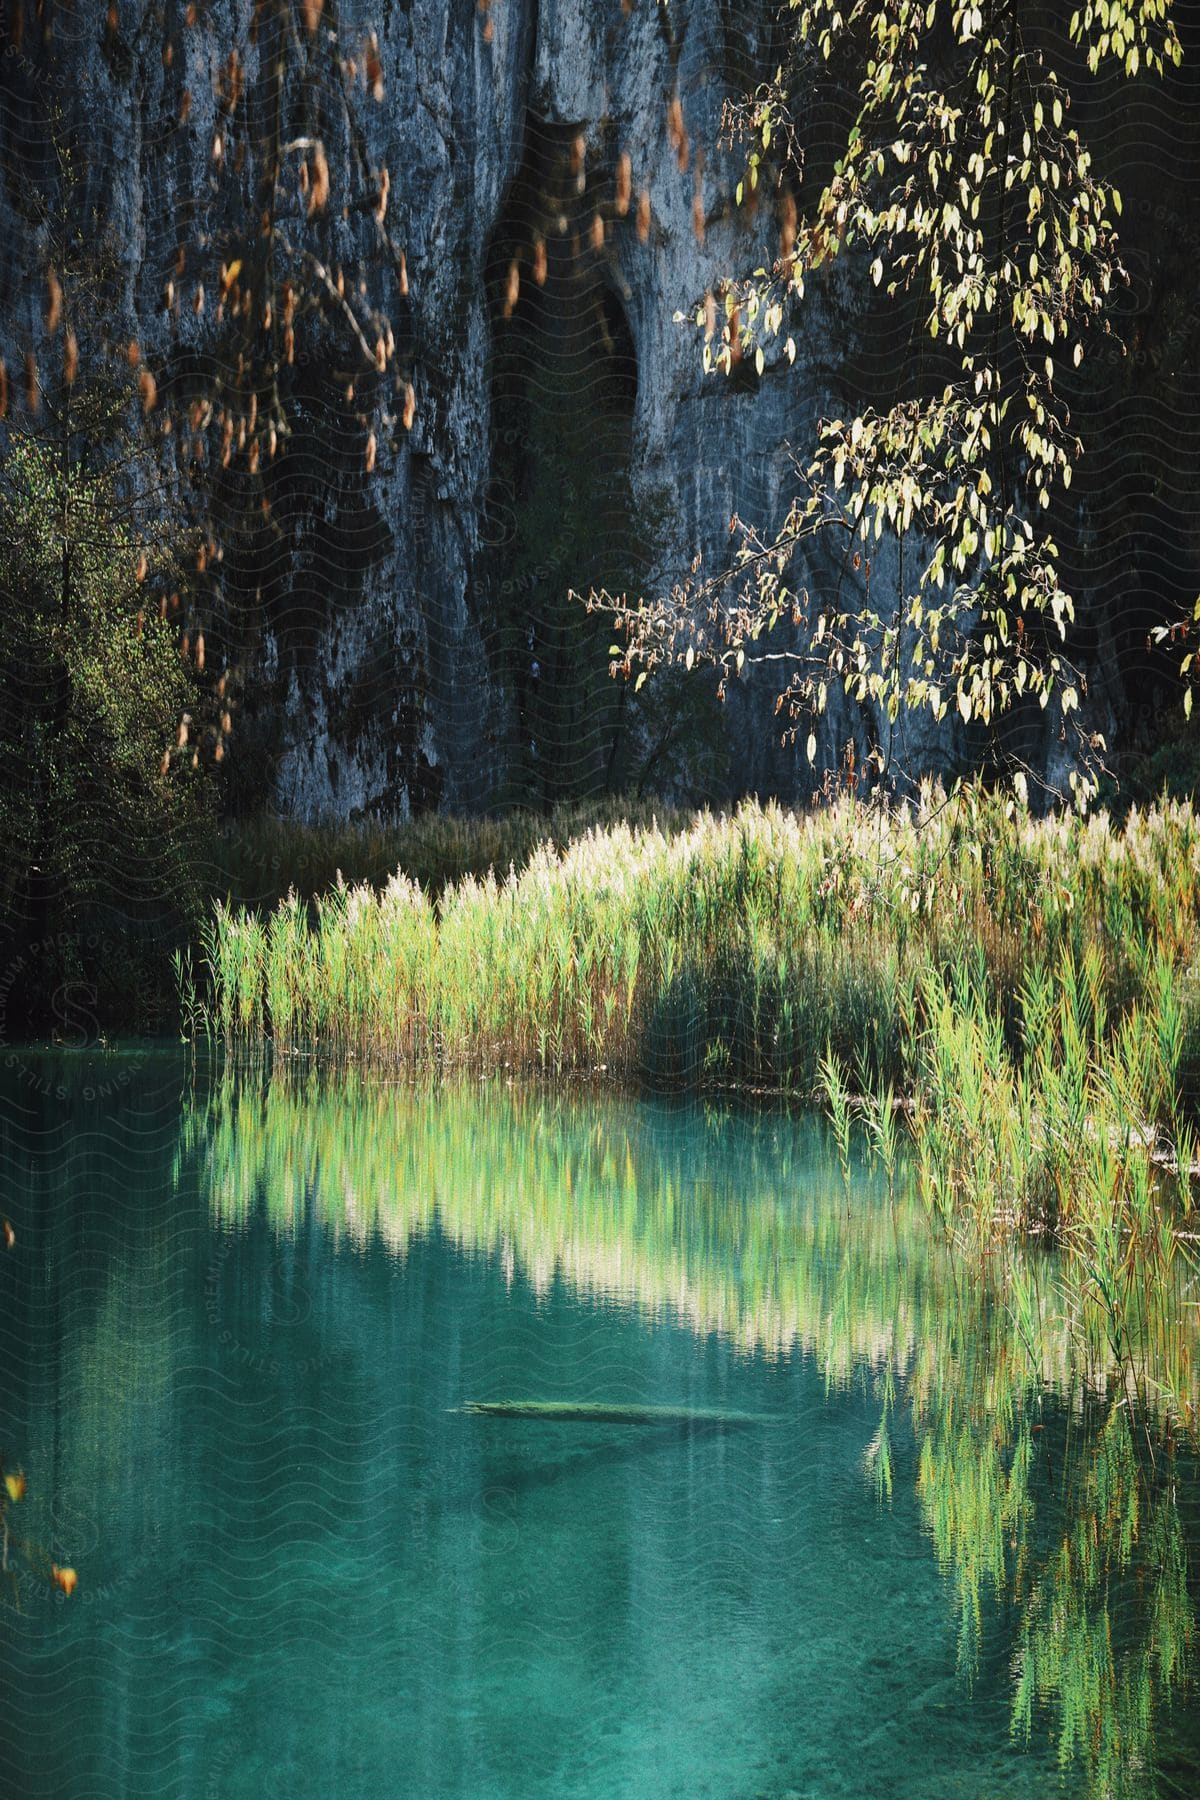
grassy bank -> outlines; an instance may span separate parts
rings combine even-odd
[[[1000,798],[973,789],[948,804],[930,793],[921,808],[894,817],[846,804],[809,816],[749,804],[730,817],[698,816],[684,826],[618,823],[527,849],[517,869],[428,884],[410,873],[421,859],[406,848],[405,872],[382,885],[342,883],[312,901],[287,896],[266,915],[218,904],[203,941],[199,986],[206,1025],[230,1041],[418,1064],[465,1064],[559,1073],[603,1067],[611,1074],[680,1085],[724,1081],[812,1094],[827,1048],[853,1071],[856,1087],[911,1080],[914,1053],[932,1024],[976,1009],[1011,1052],[1050,1023],[1096,1048],[1152,1009],[1177,1006],[1176,1075],[1191,1076],[1189,955],[1196,922],[1200,827],[1191,809],[1171,805],[1134,815],[1116,832],[1105,817],[1034,820]],[[457,839],[459,860],[478,866],[501,827],[445,820],[412,830]],[[1076,985],[1070,1020],[1054,1011],[1067,969]]]

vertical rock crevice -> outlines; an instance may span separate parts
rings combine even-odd
[[[613,790],[627,779],[630,753],[628,693],[608,676],[610,627],[569,594],[636,586],[647,570],[646,525],[635,507],[630,476],[639,373],[634,341],[619,289],[623,285],[612,237],[613,174],[588,154],[584,124],[550,122],[532,115],[527,120],[524,155],[490,242],[485,272],[492,326],[491,395],[491,477],[487,509],[493,558],[482,630],[496,701],[499,760],[496,802],[547,805]]]

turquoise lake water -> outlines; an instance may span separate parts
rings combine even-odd
[[[420,1092],[361,1081],[207,1077],[170,1052],[68,1057],[9,1053],[0,1112],[0,1207],[17,1239],[0,1264],[0,1454],[29,1481],[9,1528],[80,1577],[69,1600],[19,1560],[3,1614],[0,1793],[24,1796],[308,1797],[425,1796],[992,1800],[1018,1796],[1200,1794],[1200,1735],[1189,1677],[1196,1588],[1196,1469],[1163,1447],[1121,1477],[1124,1423],[1107,1401],[1074,1386],[1069,1349],[1050,1325],[1037,1389],[1018,1383],[1002,1310],[963,1296],[962,1269],[915,1212],[864,1173],[847,1193],[820,1123],[776,1114],[481,1086]],[[564,1423],[462,1414],[465,1402],[587,1401],[754,1414],[755,1422]],[[1134,1536],[1097,1579],[1062,1545],[1115,1542],[1134,1507]],[[1037,1450],[1017,1497],[1008,1473],[1023,1441]],[[1020,1675],[1037,1666],[1041,1684],[1023,1718]]]

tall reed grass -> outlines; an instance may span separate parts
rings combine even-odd
[[[205,879],[208,892],[234,904],[272,907],[292,891],[306,900],[342,885],[382,887],[398,869],[433,895],[468,876],[483,877],[491,870],[522,869],[539,846],[547,842],[560,849],[589,829],[618,823],[683,825],[686,815],[640,799],[610,797],[583,803],[561,804],[548,813],[519,808],[502,814],[473,816],[430,813],[399,821],[370,819],[320,824],[267,816],[228,821],[212,841]]]
[[[1172,1032],[1173,1080],[1185,1089],[1196,1065],[1191,947],[1196,924],[1200,826],[1190,808],[1172,804],[1133,814],[1119,832],[1104,815],[1037,820],[975,787],[950,802],[930,788],[916,806],[891,814],[847,802],[809,816],[751,803],[729,816],[698,815],[682,825],[620,822],[532,848],[521,866],[466,875],[434,892],[405,872],[377,886],[343,883],[307,902],[292,892],[267,913],[219,902],[201,943],[198,1022],[233,1043],[427,1066],[461,1065],[556,1073],[596,1070],[671,1086],[738,1084],[810,1095],[818,1089],[822,1059],[832,1057],[863,1093],[907,1088],[935,1033],[945,1065],[1015,1053],[1052,1026],[1056,1048],[1112,1044],[1110,1056],[1133,1061],[1139,1095],[1148,1081],[1146,1033]],[[1059,989],[1068,969],[1081,989],[1063,1016]]]

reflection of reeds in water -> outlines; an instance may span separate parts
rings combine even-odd
[[[1072,1258],[1036,1253],[968,1262],[930,1226],[914,1183],[901,1177],[891,1206],[879,1189],[857,1188],[849,1205],[842,1180],[813,1129],[763,1117],[754,1132],[732,1128],[724,1111],[689,1112],[677,1131],[670,1117],[612,1101],[603,1108],[529,1090],[458,1085],[450,1096],[374,1084],[354,1072],[334,1079],[296,1073],[265,1079],[232,1073],[192,1106],[185,1129],[205,1155],[212,1205],[225,1223],[241,1222],[261,1202],[276,1230],[287,1231],[313,1211],[336,1242],[362,1247],[381,1240],[401,1259],[411,1241],[436,1229],[466,1252],[492,1255],[543,1294],[559,1279],[584,1298],[633,1305],[650,1316],[673,1316],[699,1332],[720,1332],[746,1351],[813,1353],[835,1386],[857,1369],[890,1366],[920,1391],[949,1352],[962,1287],[981,1292],[1006,1323],[1007,1355],[1037,1385],[1068,1393],[1078,1378],[1127,1396],[1128,1358],[1151,1412],[1174,1394],[1186,1369],[1185,1410],[1196,1407],[1196,1308],[1186,1306],[1177,1282],[1159,1286],[1155,1305],[1131,1314],[1116,1355],[1102,1297],[1079,1282],[1064,1287]]]
[[[1094,1797],[1143,1793],[1160,1708],[1188,1677],[1195,1628],[1180,1496],[1195,1491],[1179,1464],[1170,1425],[1180,1417],[1180,1369],[1194,1379],[1197,1313],[1174,1273],[1151,1306],[1129,1315],[1125,1339],[1114,1343],[1103,1296],[1069,1275],[1071,1252],[1008,1247],[1003,1258],[932,1233],[918,1189],[900,1173],[894,1199],[858,1180],[848,1198],[836,1162],[812,1131],[765,1115],[751,1125],[716,1110],[673,1115],[490,1086],[427,1093],[374,1087],[361,1078],[230,1076],[192,1104],[184,1140],[206,1160],[211,1205],[224,1225],[244,1224],[258,1205],[281,1233],[314,1216],[336,1242],[357,1252],[381,1241],[400,1258],[414,1238],[438,1229],[468,1253],[489,1255],[544,1294],[558,1280],[584,1299],[616,1302],[727,1336],[748,1352],[814,1355],[832,1388],[860,1380],[877,1393],[883,1416],[869,1456],[881,1496],[893,1493],[899,1454],[914,1455],[921,1515],[957,1601],[961,1665],[974,1670],[994,1599],[1016,1607],[1012,1720],[1018,1735],[1051,1724],[1065,1763],[1080,1763]]]
[[[526,1090],[456,1088],[450,1101],[418,1091],[381,1088],[351,1074],[344,1078],[228,1079],[193,1114],[188,1128],[204,1144],[213,1206],[226,1224],[246,1219],[260,1195],[275,1228],[286,1232],[313,1210],[335,1241],[362,1247],[380,1240],[402,1259],[411,1240],[437,1230],[468,1253],[490,1253],[544,1296],[557,1279],[585,1298],[631,1305],[651,1317],[672,1316],[698,1332],[721,1332],[743,1349],[774,1355],[802,1349],[819,1355],[833,1383],[844,1382],[856,1366],[910,1365],[938,1307],[949,1264],[914,1202],[891,1216],[876,1203],[847,1212],[844,1194],[811,1129],[788,1156],[778,1153],[795,1127],[775,1133],[765,1119],[760,1153],[716,1113],[686,1114],[687,1126],[650,1129],[643,1113],[618,1102],[597,1110]],[[905,1245],[903,1269],[896,1258],[896,1232]],[[802,1141],[813,1154],[794,1163]]]
[[[1066,1474],[1073,1500],[1052,1559],[1023,1571],[1021,1634],[1013,1712],[1014,1727],[1030,1735],[1038,1703],[1056,1708],[1060,1761],[1081,1760],[1089,1771],[1093,1791],[1100,1795],[1144,1794],[1156,1714],[1161,1702],[1189,1681],[1196,1617],[1188,1588],[1187,1548],[1174,1490],[1176,1471],[1167,1469],[1162,1480],[1147,1483],[1127,1414],[1114,1407],[1093,1434],[1066,1447],[1076,1464]]]
[[[1102,1400],[1079,1384],[1065,1432],[1043,1408],[1038,1390],[1009,1375],[1002,1324],[998,1338],[973,1365],[975,1374],[943,1381],[914,1407],[920,1446],[917,1491],[940,1565],[952,1584],[959,1613],[959,1665],[972,1675],[979,1665],[988,1596],[1014,1607],[1016,1616],[1012,1729],[1025,1740],[1049,1723],[1063,1765],[1081,1764],[1095,1800],[1157,1793],[1152,1773],[1157,1724],[1164,1705],[1191,1683],[1197,1617],[1188,1581],[1187,1508],[1194,1520],[1197,1495],[1194,1469],[1186,1480],[1170,1441],[1158,1441],[1148,1459],[1138,1423],[1118,1399]]]

